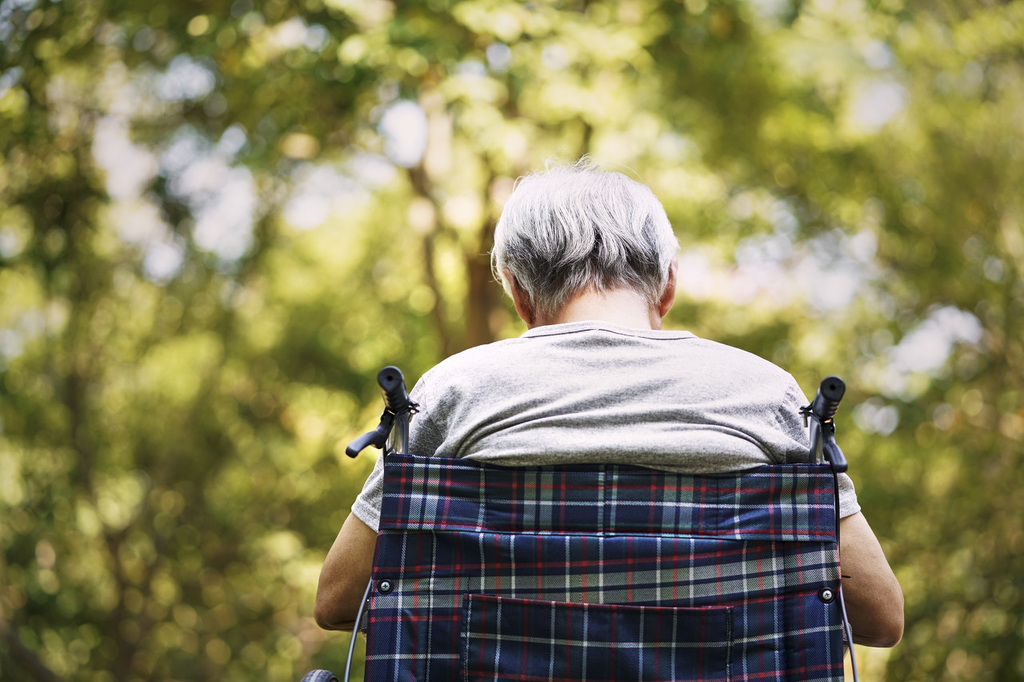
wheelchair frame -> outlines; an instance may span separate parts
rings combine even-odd
[[[401,370],[389,365],[378,372],[378,383],[382,389],[385,407],[378,425],[373,431],[363,434],[345,449],[348,456],[355,457],[366,447],[373,446],[382,450],[382,457],[407,451],[410,421],[418,406],[408,395]],[[835,439],[834,417],[845,392],[845,385],[839,377],[829,376],[822,381],[813,401],[800,411],[810,432],[810,447],[806,456],[786,463],[828,464],[835,476],[847,470],[848,464]],[[372,577],[364,593],[356,618],[350,643],[343,680],[347,682],[351,671],[356,635],[361,630],[363,615],[368,609],[374,582]],[[853,647],[852,631],[847,617],[840,577],[836,596],[841,613],[843,630],[850,653],[853,677],[855,682],[859,679]],[[315,670],[305,676],[302,682],[336,682],[337,678],[329,671]],[[839,539],[839,510],[836,504],[836,546]]]

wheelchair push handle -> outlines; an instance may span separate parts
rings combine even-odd
[[[410,409],[411,401],[406,389],[402,372],[395,366],[385,366],[378,374],[378,382],[384,394],[385,408],[395,414],[400,414]]]
[[[811,461],[827,461],[835,472],[840,473],[848,470],[848,462],[835,440],[835,425],[833,420],[845,392],[845,383],[838,376],[828,376],[821,383],[812,403],[800,410],[806,421],[810,419],[811,435],[811,446],[810,453]]]
[[[821,383],[817,393],[811,405],[811,411],[820,421],[825,422],[831,420],[835,415],[845,391],[845,383],[838,376],[828,376]]]
[[[378,425],[373,431],[362,434],[346,448],[346,454],[354,459],[364,448],[372,446],[382,450],[386,450],[390,437],[394,451],[404,451],[408,438],[408,425],[411,414],[415,413],[417,406],[411,399],[406,389],[403,375],[397,367],[387,365],[378,374],[378,383],[383,393],[385,408]]]

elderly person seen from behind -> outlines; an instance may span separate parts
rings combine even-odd
[[[425,456],[462,457],[507,466],[570,463],[622,463],[684,473],[723,473],[786,461],[787,455],[807,451],[808,442],[799,409],[808,402],[789,373],[744,351],[678,331],[662,330],[662,322],[675,300],[678,243],[661,204],[647,187],[620,174],[580,164],[558,167],[523,178],[512,192],[496,228],[492,265],[528,329],[522,336],[470,349],[447,358],[422,376],[410,394],[421,406],[410,427],[409,453]],[[903,634],[903,595],[875,536],[861,512],[851,480],[840,475],[841,555],[844,591],[855,642],[871,646],[894,646]],[[322,570],[315,607],[316,622],[326,629],[350,629],[370,575],[380,509],[382,465],[378,461],[329,553]]]

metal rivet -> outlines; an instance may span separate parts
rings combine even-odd
[[[389,594],[393,589],[393,585],[391,581],[386,579],[382,580],[378,583],[378,591],[383,594]]]
[[[835,598],[835,593],[832,589],[828,588],[822,588],[819,592],[819,599],[823,602],[827,604],[833,602]]]

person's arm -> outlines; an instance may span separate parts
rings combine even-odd
[[[376,528],[382,502],[383,491],[384,457],[380,456],[352,507],[360,516],[350,513],[328,553],[320,574],[314,609],[315,620],[321,628],[329,630],[352,630],[367,585],[372,575],[372,564],[377,538]],[[421,456],[432,456],[444,439],[444,433],[431,417],[431,411],[439,402],[427,387],[427,375],[423,375],[410,393],[410,397],[419,404],[419,410],[410,421],[408,452]]]
[[[314,610],[315,620],[321,628],[329,630],[352,630],[367,585],[370,579],[377,534],[354,514],[349,514],[330,550],[322,568],[318,585]]]
[[[842,588],[854,643],[874,647],[893,647],[902,639],[904,627],[904,600],[901,588],[888,562],[878,541],[862,513],[858,512],[842,519],[840,523],[840,558],[842,573]]]

